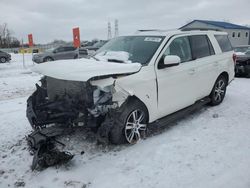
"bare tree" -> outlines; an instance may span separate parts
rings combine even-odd
[[[7,23],[3,23],[5,24],[0,25],[0,45],[3,46],[4,44],[4,43],[6,36]]]
[[[15,37],[11,36],[15,33],[9,29],[7,23],[3,23],[5,24],[0,24],[0,47],[2,48],[19,47],[20,45],[20,43]]]

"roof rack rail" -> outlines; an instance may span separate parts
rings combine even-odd
[[[160,29],[146,29],[144,30],[136,30],[139,32],[145,32],[156,31],[160,31]]]
[[[141,32],[162,32],[175,31],[180,29],[139,29],[141,30],[137,30],[136,33],[137,34]]]
[[[212,29],[206,28],[184,28],[179,30],[184,31],[191,31],[195,30],[202,31],[223,31],[219,29],[214,29],[210,28]]]

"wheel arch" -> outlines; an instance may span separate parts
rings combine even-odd
[[[132,102],[136,101],[140,103],[145,107],[147,115],[147,119],[148,117],[147,121],[149,121],[150,117],[149,111],[145,103],[136,96],[134,95],[128,97],[126,102],[123,104],[125,105],[129,103],[134,103]]]
[[[4,58],[5,60],[6,63],[7,61],[7,57],[3,56],[0,56],[0,58]]]
[[[221,76],[222,76],[226,79],[227,83],[227,86],[229,81],[229,76],[228,72],[225,71],[223,72],[219,75],[217,79]]]
[[[48,58],[52,59],[54,62],[54,58],[50,56],[46,56],[43,58],[43,62],[44,61]]]

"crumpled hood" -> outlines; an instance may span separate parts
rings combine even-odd
[[[36,64],[31,70],[40,74],[58,79],[76,81],[86,81],[94,77],[98,76],[113,75],[126,74],[138,72],[141,68],[141,64],[137,63],[116,63],[101,61],[92,60],[83,58],[82,59],[72,60],[63,60],[44,63],[40,64]]]

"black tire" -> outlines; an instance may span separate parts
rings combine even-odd
[[[45,62],[53,61],[53,58],[49,57],[45,57],[44,59],[44,63]]]
[[[109,141],[113,144],[123,144],[127,143],[134,144],[142,138],[145,138],[146,134],[146,130],[148,122],[148,113],[146,108],[144,104],[138,100],[131,100],[125,103],[124,103],[120,110],[114,117],[114,123],[109,135]],[[137,129],[136,125],[132,125],[135,126],[133,129],[129,121],[132,121],[131,118],[134,114],[137,114],[138,122]],[[132,133],[134,131],[134,139],[131,139],[131,141],[128,140],[128,137],[133,134]],[[144,117],[142,119],[139,123],[139,117],[140,119],[141,115]],[[135,129],[136,129],[138,130],[136,132]],[[130,132],[131,134],[129,134],[129,130]],[[136,139],[139,138],[138,140]]]
[[[225,76],[222,75],[218,77],[215,83],[211,93],[209,97],[210,97],[211,100],[210,105],[214,106],[218,105],[223,101],[225,96],[228,83],[227,82],[227,78],[226,80]]]
[[[0,63],[6,63],[7,62],[7,58],[5,57],[0,57]]]

